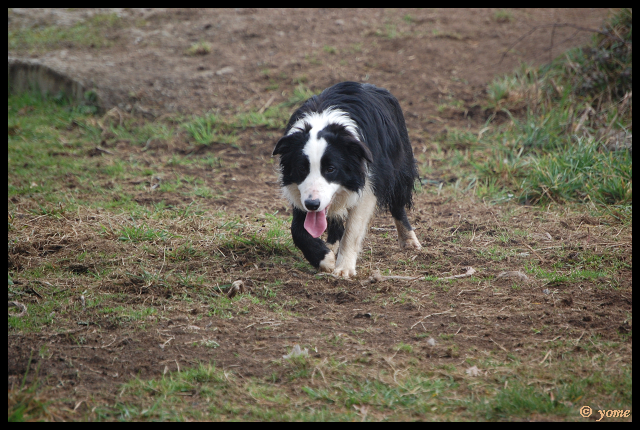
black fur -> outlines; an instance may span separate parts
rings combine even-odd
[[[387,210],[408,229],[412,230],[404,210],[411,207],[414,183],[418,176],[417,170],[403,115],[397,99],[385,89],[373,85],[353,82],[343,82],[326,89],[320,94],[311,98],[292,114],[283,137],[276,144],[272,155],[280,154],[281,186],[302,183],[309,172],[309,161],[302,150],[309,137],[310,125],[306,124],[297,132],[287,135],[294,125],[309,112],[322,112],[330,108],[344,111],[356,123],[359,135],[358,140],[340,124],[330,124],[317,134],[329,143],[321,160],[321,173],[328,181],[338,183],[349,190],[359,192],[364,188],[368,172],[379,208]],[[306,212],[295,207],[291,229],[294,242],[302,251],[311,264],[317,267],[329,250],[320,239],[313,239],[303,226]],[[341,238],[344,232],[343,220],[328,218],[328,243],[334,243]]]
[[[330,252],[328,248],[320,238],[313,238],[304,228],[306,212],[294,207],[293,210],[293,218],[291,228],[292,236],[294,244],[302,251],[305,257],[313,266],[317,268],[326,255]]]
[[[321,112],[331,107],[346,111],[358,126],[362,141],[370,153],[370,157],[365,157],[361,150],[356,154],[368,159],[370,171],[372,175],[374,191],[381,209],[411,208],[413,187],[418,174],[402,111],[397,99],[385,89],[373,85],[354,82],[343,82],[326,89],[320,94],[309,99],[291,116],[285,134],[289,132],[292,126],[308,112]],[[283,176],[283,186],[296,181],[287,183]],[[281,157],[281,167],[285,166],[284,161]],[[357,183],[361,188],[364,184]]]

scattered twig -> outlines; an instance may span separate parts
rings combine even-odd
[[[547,359],[550,354],[552,350],[550,348],[546,354],[542,360],[541,360],[539,364],[543,364],[543,362]]]
[[[31,293],[42,299],[43,299],[43,296],[38,293],[33,287],[31,287],[27,289],[26,288],[25,292],[30,293]]]
[[[430,317],[435,315],[439,315],[449,313],[453,311],[454,310],[450,310],[442,312],[430,314],[424,317],[413,325],[411,326],[410,330],[414,328],[415,326],[419,324],[426,319]]]
[[[117,339],[117,336],[114,336],[114,340],[110,343],[107,345],[105,345],[101,346],[101,349],[103,349],[107,348],[115,343]]]
[[[18,307],[22,311],[18,314],[13,315],[11,316],[18,317],[22,317],[27,313],[27,309],[25,305],[16,301],[12,301],[8,302],[8,307]]]
[[[453,279],[459,278],[468,277],[472,276],[476,271],[473,267],[467,267],[467,271],[463,274],[455,275],[447,277],[437,278],[438,280]]]
[[[525,243],[523,243],[526,247],[534,253],[541,261],[542,262],[546,262],[546,259],[545,259],[536,252],[532,247]]]
[[[171,336],[173,337],[171,337],[166,341],[162,344],[160,345],[161,349],[164,349],[165,347],[170,341],[175,339],[175,337]]]
[[[259,110],[258,113],[261,114],[269,107],[274,100],[276,96],[274,93],[269,99]]]
[[[488,338],[494,343],[501,349],[506,352],[510,352],[509,351],[490,337]]]
[[[94,147],[99,151],[110,155],[114,155],[114,153],[110,151],[99,146]]]

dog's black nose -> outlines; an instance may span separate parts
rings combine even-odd
[[[309,199],[305,200],[304,204],[307,209],[311,211],[314,211],[318,209],[320,205],[320,200],[318,199],[313,200]]]

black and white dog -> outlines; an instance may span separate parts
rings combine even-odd
[[[390,210],[396,225],[400,246],[421,249],[420,244],[407,218],[405,209],[411,206],[414,183],[418,175],[402,111],[396,98],[385,89],[369,84],[343,82],[326,89],[322,93],[307,100],[290,118],[285,134],[276,144],[272,155],[280,154],[280,182],[283,193],[293,206],[292,236],[295,244],[313,266],[323,271],[346,277],[356,275],[356,261],[376,207]],[[326,229],[328,233],[326,244],[319,238]]]

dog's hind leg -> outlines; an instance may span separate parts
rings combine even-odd
[[[339,276],[348,277],[356,275],[356,264],[357,258],[362,246],[363,241],[369,228],[370,222],[375,212],[377,201],[375,196],[367,186],[360,200],[356,206],[348,210],[348,217],[346,223],[346,227],[340,245],[335,269],[333,273]]]
[[[315,267],[322,271],[331,273],[334,270],[336,261],[334,252],[328,248],[320,238],[314,238],[308,233],[304,227],[306,212],[293,207],[293,219],[291,227],[292,238],[294,243],[303,253],[306,259]]]
[[[413,229],[408,220],[404,206],[390,208],[395,223],[398,234],[398,240],[401,248],[412,248],[418,250],[422,248]]]

